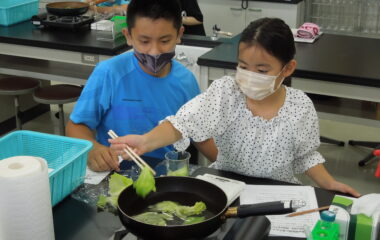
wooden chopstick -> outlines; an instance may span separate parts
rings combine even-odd
[[[319,211],[324,210],[326,210],[330,208],[330,206],[324,206],[322,207],[308,210],[292,213],[285,216],[288,217],[292,217],[306,214]]]
[[[153,174],[154,175],[156,175],[156,173],[143,159],[139,156],[138,156],[127,144],[125,149],[124,147],[124,150],[138,166],[142,169],[143,167],[147,167]],[[108,135],[113,139],[117,138],[118,136],[113,130],[109,130]]]

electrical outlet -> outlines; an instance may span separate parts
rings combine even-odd
[[[92,54],[82,53],[82,63],[93,64],[97,64],[99,61],[99,55]]]

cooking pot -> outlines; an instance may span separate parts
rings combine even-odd
[[[227,197],[223,190],[211,183],[200,179],[189,177],[182,177],[167,176],[156,178],[156,192],[152,192],[144,199],[136,195],[135,189],[131,186],[123,190],[118,198],[118,211],[119,217],[124,226],[131,232],[137,236],[144,239],[170,240],[202,238],[211,234],[219,228],[226,218],[231,217],[243,217],[261,215],[281,214],[288,213],[293,211],[292,206],[284,207],[284,203],[279,201],[275,202],[247,205],[243,205],[232,208],[228,208],[227,203]],[[135,220],[132,216],[139,214],[145,211],[148,206],[167,200],[177,202],[182,205],[192,206],[199,201],[203,201],[206,205],[209,216],[206,215],[206,220],[202,222],[188,225],[176,225],[160,226],[148,224]]]
[[[98,0],[90,3],[82,2],[55,2],[46,4],[46,9],[48,13],[59,16],[76,16],[81,15],[87,12],[90,6],[105,2],[109,0]]]

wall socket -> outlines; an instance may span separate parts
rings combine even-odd
[[[95,65],[96,64],[99,62],[99,55],[94,54],[82,53],[81,56],[82,63],[93,64]]]

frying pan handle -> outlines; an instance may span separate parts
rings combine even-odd
[[[265,215],[276,215],[289,213],[295,211],[292,207],[292,202],[287,202],[275,201],[273,202],[260,203],[256,204],[242,205],[236,208],[236,216],[241,218],[250,216]],[[231,213],[230,208],[226,213],[227,216],[229,211]]]

